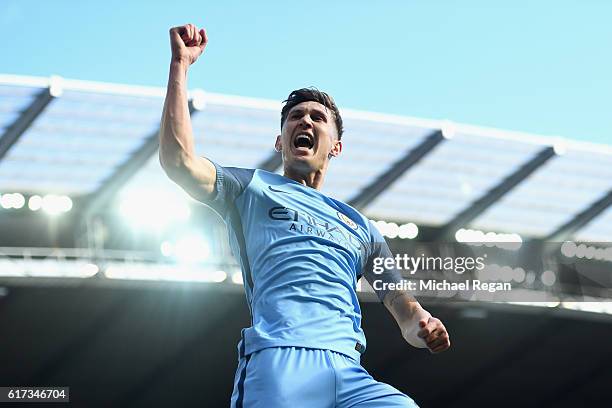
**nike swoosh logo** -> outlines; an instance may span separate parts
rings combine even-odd
[[[278,192],[283,193],[290,194],[289,192],[281,190],[277,190],[273,188],[270,186],[269,185],[269,189],[274,192]]]

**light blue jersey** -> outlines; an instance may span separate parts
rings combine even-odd
[[[370,281],[396,282],[400,277],[390,271],[378,276],[372,273],[372,262],[375,257],[390,257],[391,253],[382,236],[368,219],[350,206],[283,176],[261,170],[224,167],[215,164],[217,178],[214,197],[208,204],[223,217],[228,227],[232,251],[241,264],[246,295],[252,318],[252,326],[243,330],[243,338],[239,347],[243,356],[271,347],[296,347],[329,350],[344,354],[358,361],[366,346],[365,336],[361,328],[361,312],[356,290],[357,282],[362,275]],[[376,293],[382,301],[387,293],[380,291]]]

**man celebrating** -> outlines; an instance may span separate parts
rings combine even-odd
[[[292,91],[281,111],[281,134],[276,138],[275,149],[282,153],[284,176],[261,170],[224,167],[205,158],[196,157],[187,99],[187,70],[203,52],[207,42],[206,32],[189,24],[170,29],[172,58],[168,85],[160,132],[160,162],[167,175],[196,199],[212,208],[222,216],[228,227],[232,251],[241,264],[246,295],[252,318],[252,326],[243,330],[239,347],[239,360],[231,402],[231,407],[415,407],[413,400],[389,385],[375,381],[358,362],[366,347],[356,289],[358,279],[364,275],[368,281],[396,282],[402,277],[394,270],[375,275],[372,269],[373,259],[393,257],[383,238],[370,221],[353,208],[320,192],[330,160],[341,154],[343,126],[339,110],[330,96],[313,88]],[[378,296],[395,318],[407,343],[436,353],[450,348],[449,336],[443,324],[427,312],[407,292],[376,291]]]

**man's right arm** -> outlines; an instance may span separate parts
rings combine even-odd
[[[166,97],[161,122],[159,138],[160,147],[159,152],[160,163],[169,178],[179,185],[196,200],[206,202],[213,197],[216,178],[216,169],[210,161],[195,154],[194,141],[187,96],[187,73],[189,68],[203,52],[207,42],[205,30],[199,30],[194,26],[189,24],[181,27],[175,27],[170,30],[170,40],[172,51],[172,56]]]

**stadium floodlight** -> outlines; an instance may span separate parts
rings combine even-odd
[[[225,271],[219,270],[208,270],[196,266],[182,265],[170,265],[139,263],[114,263],[107,266],[104,273],[107,278],[112,279],[139,280],[168,281],[195,282],[211,282],[220,283],[226,280],[228,275]]]
[[[573,242],[569,241],[565,241],[561,246],[561,252],[565,257],[570,258],[574,257],[582,259],[582,258],[598,260],[599,261],[612,261],[612,247],[604,248],[597,247],[590,245],[584,244],[584,243],[577,245]]]
[[[390,223],[386,223],[385,228],[386,228],[385,232],[384,236],[385,235],[389,238],[393,239],[399,236],[399,227],[396,223],[392,222]]]
[[[5,209],[9,209],[12,208],[12,203],[11,194],[7,194],[9,193],[0,195],[0,206]]]
[[[95,264],[91,263],[87,263],[83,265],[82,264],[81,269],[82,275],[85,276],[90,277],[96,275],[99,271],[99,267]]]
[[[495,246],[497,238],[497,234],[493,232],[486,232],[483,237],[483,241],[485,242],[485,246],[490,247],[491,247]]]
[[[462,229],[457,230],[455,234],[455,238],[458,242],[467,243],[471,243],[479,246],[486,242],[486,235],[482,231],[470,229],[466,229],[460,228]]]
[[[25,199],[23,195],[19,193],[14,193],[13,196],[13,208],[18,209],[22,208],[25,204]]]
[[[492,247],[495,246],[501,249],[514,250],[518,250],[522,245],[523,240],[520,235],[515,233],[509,234],[490,232],[486,233],[480,230],[466,229],[461,228],[455,232],[455,239],[459,242],[479,246],[484,245],[488,247]]]
[[[42,202],[43,200],[41,196],[37,195],[32,195],[28,200],[28,208],[32,211],[37,211],[41,209],[42,207]]]
[[[526,274],[525,270],[523,269],[524,268],[518,267],[514,269],[513,274],[514,272],[513,280],[519,283],[523,282],[525,280]]]
[[[455,238],[457,242],[466,242],[467,238],[466,229],[460,228],[462,229],[457,230],[455,234]]]
[[[12,276],[43,277],[57,277],[80,278],[88,278],[94,276],[99,270],[97,265],[91,263],[79,261],[69,261],[58,259],[45,259],[41,260],[15,260],[10,263],[12,271]],[[2,275],[2,268],[0,262],[0,275]]]
[[[71,210],[73,206],[73,203],[70,197],[63,195],[59,197],[59,200],[62,206],[62,210],[63,212],[67,212]]]
[[[404,239],[413,239],[417,237],[419,232],[418,226],[416,224],[412,223],[408,223],[406,224],[402,224],[399,228],[399,230],[398,237]]]
[[[541,275],[540,280],[541,278],[542,283],[547,286],[553,286],[556,280],[556,276],[555,276],[554,272],[553,272],[549,270],[545,270]]]
[[[233,283],[241,285],[243,284],[243,280],[242,273],[240,272],[235,272],[234,274],[233,272],[231,279]]]
[[[23,195],[19,193],[4,193],[0,198],[0,206],[6,209],[19,209],[23,207],[25,203],[25,199]]]
[[[404,239],[413,239],[418,236],[419,230],[416,224],[412,223],[402,224],[400,227],[397,223],[391,222],[387,222],[383,220],[378,221],[372,221],[373,224],[380,233],[385,237],[393,239],[397,238]]]
[[[567,144],[565,140],[559,137],[555,143],[553,143],[553,150],[556,155],[559,156],[563,155],[567,153]]]
[[[73,205],[72,200],[68,196],[60,195],[49,194],[42,198],[42,208],[47,214],[51,215],[55,215],[67,212],[71,210]]]
[[[514,268],[507,266],[501,266],[494,263],[486,265],[482,270],[477,271],[477,275],[480,280],[487,281],[498,281],[509,282],[514,280],[515,282],[522,283],[526,278],[527,274],[524,269],[520,267]]]
[[[54,97],[60,97],[63,93],[63,78],[59,76],[55,75],[54,75],[50,77],[49,82],[49,94]]]
[[[202,111],[206,106],[206,95],[204,91],[200,89],[194,89],[191,93],[191,104],[194,110],[198,111]]]
[[[596,248],[592,246],[587,246],[587,248],[585,252],[585,257],[590,260],[594,258],[596,252]]]
[[[452,139],[455,135],[456,131],[456,125],[451,121],[445,120],[442,125],[441,128],[441,132],[443,137],[448,140],[448,139]]]
[[[220,270],[216,270],[206,274],[209,277],[210,281],[218,283],[225,281],[227,278],[227,273],[224,271]]]
[[[124,193],[120,198],[119,212],[133,227],[141,229],[152,229],[158,231],[162,230],[172,223],[179,222],[183,222],[189,219],[191,212],[188,204],[184,198],[177,194],[162,194],[147,190],[143,191],[132,191]]]
[[[148,280],[158,280],[163,271],[161,265],[148,265],[133,263],[126,263],[122,264],[118,263],[114,263],[106,266],[104,273],[105,276],[110,279]]]

